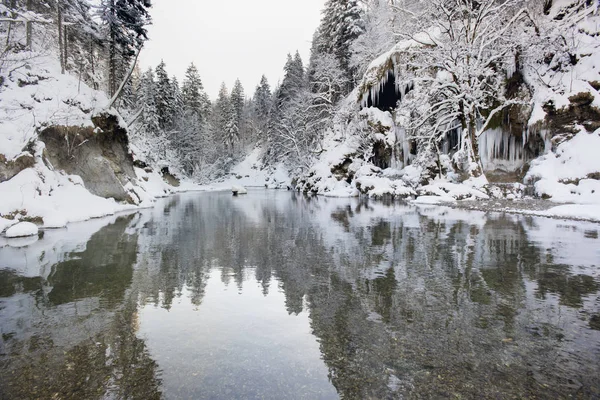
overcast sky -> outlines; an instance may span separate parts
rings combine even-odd
[[[236,77],[241,80],[247,97],[251,96],[262,75],[266,75],[272,88],[281,79],[287,54],[299,50],[304,62],[308,61],[310,45],[313,33],[320,21],[320,13],[325,0],[154,0],[151,12],[153,23],[149,28],[149,40],[141,54],[140,59],[143,70],[155,66],[164,58],[169,75],[176,75],[181,85],[186,67],[193,61],[199,70],[205,89],[212,99],[216,98],[221,82],[224,81],[230,91]]]

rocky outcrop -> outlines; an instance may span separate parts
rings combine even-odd
[[[163,167],[161,170],[161,174],[165,182],[174,187],[179,187],[180,185],[180,180],[171,173],[168,167]]]
[[[45,143],[45,149],[43,154],[44,162],[52,169],[62,170],[69,174],[78,175],[82,178],[87,190],[96,195],[106,198],[113,198],[118,201],[132,203],[133,200],[123,186],[135,180],[134,163],[128,148],[128,139],[126,129],[120,126],[116,116],[109,114],[101,114],[91,118],[96,127],[51,126],[43,130],[39,135],[39,140]]]
[[[9,180],[15,176],[24,169],[32,167],[35,163],[35,159],[31,154],[27,153],[23,153],[12,160],[7,160],[3,154],[0,154],[0,183]]]
[[[600,110],[593,105],[594,99],[594,95],[589,92],[582,92],[569,97],[569,105],[565,107],[556,108],[553,102],[547,102],[544,106],[544,110],[547,114],[544,123],[551,135],[553,144],[556,145],[565,140],[570,138],[579,131],[579,126],[583,126],[588,132],[593,132],[600,127]]]

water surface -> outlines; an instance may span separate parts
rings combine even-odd
[[[527,216],[495,214],[433,206],[413,206],[352,199],[307,198],[290,192],[256,190],[245,196],[233,197],[228,193],[189,193],[161,200],[154,209],[71,225],[66,229],[49,231],[36,243],[0,239],[0,398],[278,399],[515,398],[600,398],[600,225]]]

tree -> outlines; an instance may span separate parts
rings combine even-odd
[[[312,121],[311,123],[312,129],[318,136],[331,125],[334,113],[336,109],[336,105],[341,98],[348,84],[348,80],[341,67],[336,57],[331,54],[326,53],[318,54],[312,58],[312,64],[309,70],[310,72],[311,105],[309,111]]]
[[[154,90],[156,108],[159,124],[162,130],[166,130],[171,128],[173,121],[173,114],[172,116],[174,97],[173,88],[165,68],[165,63],[161,60],[155,71],[156,77],[155,92]]]
[[[216,121],[215,132],[216,136],[219,137],[221,141],[227,150],[229,155],[232,156],[234,151],[234,144],[239,138],[239,128],[237,124],[237,120],[234,108],[233,108],[226,85],[222,83],[215,106],[215,123]]]
[[[187,69],[185,75],[182,88],[182,98],[185,110],[194,113],[197,117],[200,124],[202,124],[206,121],[210,107],[210,102],[207,95],[204,91],[202,82],[197,69],[195,65],[192,62]]]
[[[140,93],[139,102],[142,107],[141,124],[140,129],[146,137],[158,137],[161,131],[158,116],[155,100],[156,97],[155,92],[155,88],[154,73],[150,67],[143,75],[140,81]]]
[[[363,25],[363,33],[356,38],[351,44],[349,49],[350,53],[349,65],[358,77],[363,76],[369,64],[381,54],[389,50],[394,44],[394,14],[388,0],[370,0],[368,3],[368,11],[364,14]]]
[[[478,154],[477,137],[486,130],[490,122],[500,112],[511,105],[524,103],[518,99],[508,99],[505,95],[505,70],[509,63],[513,63],[518,41],[513,35],[516,23],[527,19],[527,9],[519,9],[520,0],[506,0],[500,3],[495,0],[457,0],[450,3],[443,0],[430,0],[420,16],[406,14],[405,18],[418,18],[420,24],[427,20],[426,26],[434,26],[433,30],[416,34],[399,32],[400,35],[421,45],[409,47],[404,53],[401,64],[405,62],[407,75],[418,77],[418,87],[409,95],[414,121],[410,127],[414,137],[426,142],[430,148],[435,148],[445,135],[459,126],[461,131],[460,150],[455,156],[455,161],[461,170],[475,176],[483,174]],[[536,36],[535,27],[521,24],[520,29],[531,30],[530,34]]]
[[[101,0],[99,8],[100,16],[106,27],[109,46],[108,75],[108,92],[111,96],[115,94],[119,85],[120,81],[124,78],[127,67],[134,56],[141,48],[145,40],[147,40],[147,32],[146,27],[150,22],[150,17],[148,9],[152,6],[150,0]]]
[[[347,77],[350,82],[354,81],[355,76],[355,71],[351,68],[350,63],[351,54],[350,47],[354,41],[363,33],[363,29],[362,12],[357,0],[327,0],[323,11],[323,15],[319,29],[319,36],[318,40],[320,52],[329,53],[335,55]]]
[[[259,138],[265,138],[264,135],[266,134],[267,126],[272,105],[272,95],[269,83],[265,75],[262,75],[260,83],[256,88],[253,100],[253,119]]]
[[[237,128],[238,132],[237,136],[241,137],[242,139],[246,139],[244,134],[245,132],[244,125],[245,97],[244,90],[242,85],[239,79],[236,79],[231,94],[230,99],[232,110]]]

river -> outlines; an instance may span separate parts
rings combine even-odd
[[[600,224],[517,215],[351,199],[311,198],[285,191],[251,190],[248,195],[233,197],[228,193],[187,193],[159,200],[155,208],[71,225],[67,229],[47,230],[38,241],[0,239],[0,399],[93,399],[337,399],[462,398],[600,398]]]

